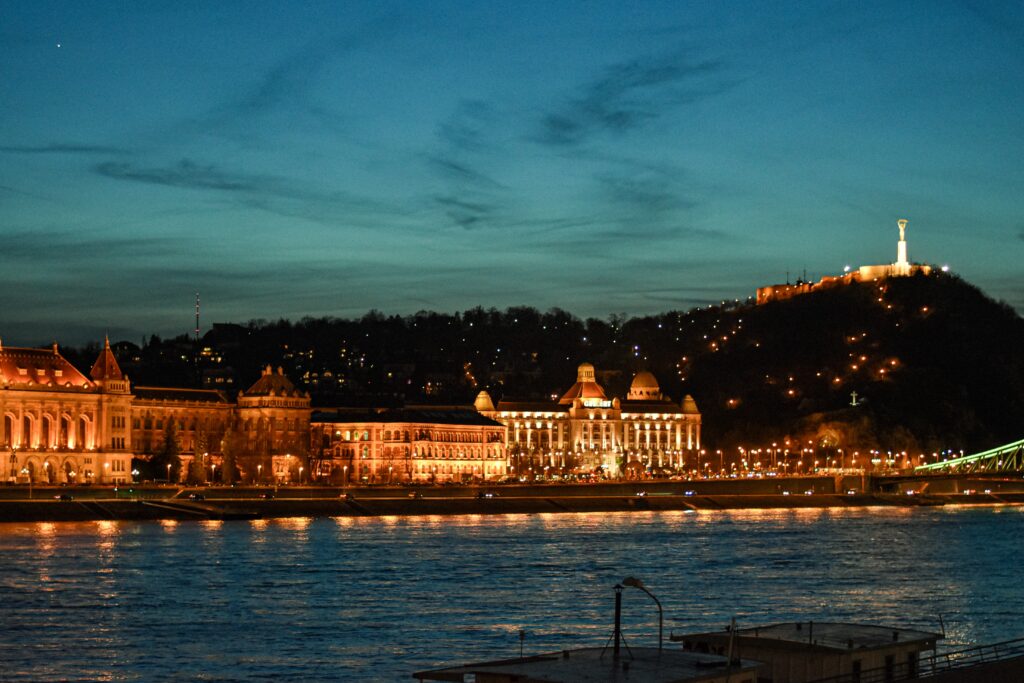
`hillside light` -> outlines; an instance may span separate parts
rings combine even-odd
[[[640,579],[633,577],[627,577],[622,581],[622,585],[624,586],[637,588],[645,593],[655,601],[658,610],[659,618],[658,646],[659,654],[662,649],[663,643],[663,610],[660,602],[644,585]]]

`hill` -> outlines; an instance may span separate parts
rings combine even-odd
[[[234,392],[251,384],[265,364],[279,365],[314,397],[314,405],[387,405],[428,402],[469,404],[482,388],[495,396],[542,399],[563,393],[573,382],[578,363],[594,362],[609,393],[623,396],[635,371],[650,370],[658,377],[663,391],[677,400],[692,393],[704,415],[705,444],[735,453],[737,447],[755,448],[783,442],[829,449],[872,449],[929,453],[947,449],[971,451],[1024,437],[1024,320],[1009,307],[991,300],[976,288],[952,275],[934,274],[843,286],[759,306],[738,303],[637,318],[580,319],[558,308],[543,313],[531,308],[477,309],[451,314],[424,311],[410,316],[386,316],[374,310],[357,320],[327,318],[217,325],[197,345],[188,337],[115,344],[115,351],[134,383],[208,386]],[[98,348],[66,351],[79,366],[88,368]]]

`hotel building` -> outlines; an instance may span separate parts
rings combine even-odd
[[[624,398],[608,397],[596,378],[595,367],[589,363],[579,365],[576,383],[557,401],[524,401],[502,400],[495,406],[487,391],[480,392],[474,406],[480,414],[505,425],[505,443],[513,460],[525,460],[518,467],[535,469],[600,471],[613,474],[685,467],[687,453],[701,448],[701,417],[694,399],[688,394],[681,403],[676,403],[662,393],[655,377],[649,372],[640,372],[633,379],[629,392]],[[511,473],[515,476],[526,476],[523,472]]]

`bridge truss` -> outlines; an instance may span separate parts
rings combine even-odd
[[[1024,471],[1024,439],[982,452],[953,459],[919,466],[914,468],[914,472],[945,472],[968,473],[995,472],[1017,472]]]

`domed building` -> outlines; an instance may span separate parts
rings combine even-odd
[[[309,440],[310,395],[295,388],[279,367],[276,373],[267,368],[259,379],[233,403],[223,393],[214,390],[132,385],[120,367],[107,339],[87,377],[62,356],[56,344],[49,348],[0,347],[0,445],[5,453],[2,479],[7,483],[114,484],[132,482],[132,457],[152,454],[160,447],[171,424],[180,450],[181,476],[195,457],[205,459],[212,472],[221,465],[217,452],[232,417],[240,419],[245,454],[277,460],[283,455],[305,453]]]
[[[662,393],[654,375],[646,370],[636,374],[625,398],[609,397],[597,380],[597,372],[591,363],[582,363],[578,368],[576,381],[556,402],[502,400],[495,406],[489,394],[481,392],[474,404],[478,412],[506,425],[506,445],[510,454],[510,473],[516,477],[515,467],[534,469],[533,475],[544,473],[535,470],[580,471],[625,472],[631,462],[648,471],[686,468],[687,455],[700,448],[701,417],[693,397],[687,396],[682,403],[676,403]]]

